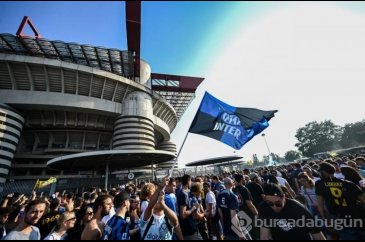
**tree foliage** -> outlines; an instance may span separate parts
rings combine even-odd
[[[365,144],[365,120],[362,120],[364,121],[344,125],[341,141],[341,144],[342,148],[347,148],[359,146]]]
[[[298,129],[295,136],[299,142],[294,146],[298,147],[298,150],[301,151],[304,156],[309,156],[310,158],[313,154],[321,152],[328,151],[340,148],[341,139],[343,132],[343,128],[334,124],[332,121],[327,120],[323,122],[313,122],[309,123],[303,127]]]
[[[297,151],[292,150],[287,152],[286,151],[284,158],[285,156],[286,161],[292,162],[293,161],[297,160],[301,158],[301,153]]]

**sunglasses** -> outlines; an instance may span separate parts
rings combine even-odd
[[[93,212],[87,212],[86,215],[93,215]]]
[[[270,201],[266,201],[267,205],[271,206],[269,207],[274,207],[274,206],[279,208],[283,207],[283,205],[281,201],[279,201],[275,202],[275,203]]]
[[[68,221],[74,221],[78,219],[75,217],[72,218],[67,220]]]

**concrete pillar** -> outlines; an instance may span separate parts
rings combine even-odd
[[[153,108],[152,97],[147,94],[142,92],[138,91],[128,94],[123,103],[123,110],[122,115],[118,117],[115,123],[113,139],[113,150],[155,150],[154,126],[153,121]]]

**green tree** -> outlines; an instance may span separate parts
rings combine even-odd
[[[292,150],[287,152],[286,151],[284,158],[285,156],[285,160],[291,162],[297,160],[301,158],[301,153],[297,151]]]
[[[362,120],[364,121],[348,124],[346,124],[343,129],[342,139],[341,140],[341,144],[342,148],[348,148],[363,145],[365,144],[365,120]]]
[[[343,132],[341,127],[328,120],[323,122],[317,123],[319,122],[312,122],[305,125],[305,127],[299,128],[295,136],[299,142],[295,145],[302,154],[309,157],[313,156],[313,154],[332,150],[340,148],[340,144],[341,138]]]

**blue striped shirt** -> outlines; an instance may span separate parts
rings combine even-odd
[[[130,224],[126,220],[121,217],[114,215],[108,222],[105,228],[103,233],[102,240],[130,240],[130,235],[129,228]]]

